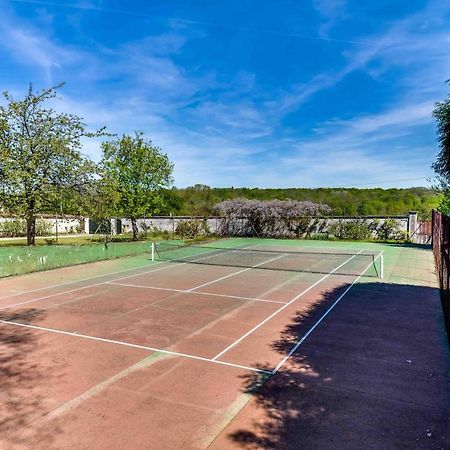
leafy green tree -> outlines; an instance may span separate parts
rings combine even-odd
[[[450,195],[450,95],[443,102],[437,102],[434,109],[433,114],[437,124],[437,134],[439,146],[439,152],[435,161],[432,166],[438,176],[439,184],[444,195],[443,203],[448,205],[449,201],[445,198]],[[450,83],[449,79],[446,83]]]
[[[90,181],[95,171],[95,164],[81,154],[81,138],[105,135],[104,128],[92,133],[86,131],[86,127],[81,118],[75,115],[55,112],[52,108],[44,108],[44,103],[56,97],[56,92],[64,84],[34,92],[31,85],[23,100],[15,100],[7,91],[3,94],[6,100],[6,106],[0,106],[0,207],[7,212],[24,217],[27,223],[27,245],[34,245],[36,233],[36,214],[48,211],[57,201],[61,192],[69,190],[81,192]]]
[[[169,160],[167,155],[159,148],[153,146],[151,142],[144,139],[142,132],[136,132],[135,136],[124,135],[115,141],[102,143],[103,157],[101,164],[103,179],[109,190],[117,194],[117,199],[115,211],[117,215],[121,215],[131,220],[134,241],[138,239],[138,230],[137,219],[150,215],[158,214],[163,209],[166,196],[165,190],[172,184],[173,165]]]

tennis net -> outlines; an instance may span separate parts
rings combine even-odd
[[[233,248],[175,242],[162,241],[152,244],[152,259],[163,261],[172,261],[185,263],[211,265],[273,270],[302,272],[356,276],[362,275],[383,278],[383,257],[382,253],[361,252],[357,253],[326,251],[316,252],[304,250],[295,250],[283,248],[239,247]]]

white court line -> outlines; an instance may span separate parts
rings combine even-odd
[[[382,251],[363,271],[346,289],[319,319],[307,332],[294,346],[289,352],[278,364],[272,371],[272,375],[277,373],[280,369],[290,357],[300,346],[314,330],[324,319],[331,311],[341,300],[353,286],[354,284],[358,282],[368,269],[372,266],[373,262],[377,260],[383,253]]]
[[[193,355],[156,348],[114,340],[71,332],[55,329],[43,327],[11,321],[4,320],[0,320],[0,323],[43,331],[66,335],[102,342],[125,346],[135,348],[182,357],[218,364],[239,368],[256,372],[269,374],[273,373],[271,371],[237,364],[220,361],[216,361],[212,359]]]
[[[140,285],[131,284],[123,283],[118,283],[113,281],[111,282],[106,282],[106,284],[138,288],[159,290],[173,292],[201,295],[231,298],[250,301],[261,302],[275,303],[280,304],[284,304],[287,302],[278,301],[269,299],[265,299],[249,297],[239,296],[224,294],[211,293],[202,291],[200,292],[191,292],[190,290],[186,290],[170,288]]]
[[[357,256],[357,255],[363,251],[361,250],[352,256],[344,262],[327,274],[296,296],[265,319],[235,341],[211,359],[216,360],[232,348],[236,346],[240,342],[279,313],[301,297],[331,275],[341,267]]]
[[[191,292],[195,290],[203,287],[217,282],[228,278],[261,266],[268,263],[281,258],[285,256],[283,253],[282,255],[278,255],[278,256],[250,267],[243,269],[233,273],[202,284],[187,290],[187,292]]]

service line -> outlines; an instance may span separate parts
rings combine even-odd
[[[190,290],[186,290],[171,288],[159,287],[153,286],[139,285],[123,283],[111,282],[107,282],[106,284],[128,287],[146,289],[155,290],[159,290],[173,292],[189,294],[203,295],[208,296],[212,296],[224,298],[229,298],[241,300],[260,302],[264,302],[281,304],[285,304],[286,302],[268,299],[257,298],[224,294],[211,293],[202,291],[197,292],[193,292]]]
[[[286,255],[282,254],[277,256],[266,261],[262,262],[250,267],[248,267],[238,271],[207,282],[192,288],[187,291],[187,292],[191,292],[201,288],[217,282],[231,277],[245,272],[259,267],[263,265],[273,261],[281,258],[285,256]]]

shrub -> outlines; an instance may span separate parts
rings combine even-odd
[[[209,234],[209,228],[207,224],[206,220],[190,219],[192,220],[187,220],[179,222],[175,230],[176,234],[180,235],[183,239],[191,239],[195,238],[199,236],[204,236]]]
[[[21,219],[10,219],[0,222],[0,237],[22,237],[26,236],[26,222]]]
[[[43,220],[37,220],[36,223],[36,235],[39,236],[48,236],[52,234],[53,232],[51,223],[47,221]]]
[[[143,240],[147,239],[148,235],[150,234],[152,230],[152,226],[147,224],[145,221],[142,221],[139,225],[141,229],[141,230],[138,234],[138,238],[139,240]]]
[[[224,201],[216,205],[214,209],[222,218],[217,233],[223,236],[229,235],[240,236],[254,236],[275,238],[288,237],[298,237],[315,231],[317,224],[312,224],[310,219],[320,214],[328,213],[330,209],[327,205],[315,203],[309,201],[277,200],[264,201],[256,200],[238,199]]]
[[[391,240],[400,241],[405,240],[407,236],[405,231],[402,231],[399,223],[393,219],[387,219],[376,229],[376,235],[377,239],[384,240]]]
[[[371,224],[363,220],[354,219],[356,220],[339,221],[330,225],[328,229],[329,234],[339,239],[350,240],[366,240],[370,238],[372,234],[372,229]]]

